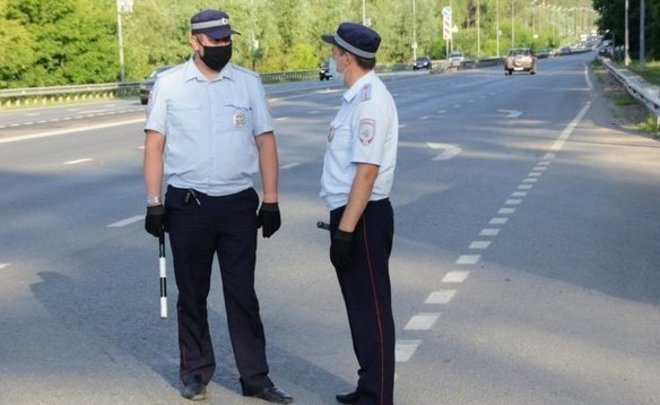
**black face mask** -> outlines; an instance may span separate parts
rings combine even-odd
[[[205,64],[210,69],[218,72],[222,70],[231,58],[232,54],[232,44],[224,46],[203,46],[204,52],[203,56],[201,56],[201,59]]]

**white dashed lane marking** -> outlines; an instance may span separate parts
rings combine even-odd
[[[412,317],[405,326],[403,330],[427,330],[431,329],[441,314],[437,313],[422,313]]]
[[[469,271],[451,271],[446,274],[443,278],[441,282],[446,283],[462,283],[466,280],[470,273]]]
[[[492,218],[489,222],[490,225],[502,225],[507,223],[508,222],[508,218],[495,217],[497,218]]]
[[[284,170],[292,168],[300,165],[300,163],[288,163],[290,164],[282,165],[280,168]]]
[[[395,347],[395,356],[396,362],[401,363],[408,362],[414,354],[421,342],[421,340],[397,340]]]
[[[455,295],[457,291],[455,290],[440,290],[431,293],[425,301],[425,304],[437,304],[446,305],[452,300]]]
[[[486,228],[482,230],[479,235],[482,236],[496,236],[499,234],[500,230],[495,228]]]
[[[475,250],[481,250],[488,249],[490,246],[492,242],[490,241],[474,241],[469,245],[468,249]]]
[[[457,265],[473,265],[478,263],[480,259],[481,255],[461,255],[456,262]]]
[[[114,228],[124,227],[131,224],[144,220],[144,215],[138,215],[118,221],[111,224],[107,225],[107,227]]]
[[[2,269],[9,266],[9,263],[0,263],[0,269]]]
[[[510,215],[516,212],[516,208],[503,208],[498,211],[498,215]]]

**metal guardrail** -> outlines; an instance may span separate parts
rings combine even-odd
[[[656,123],[660,126],[660,87],[648,83],[640,76],[627,69],[619,69],[609,58],[599,57],[608,70],[626,89],[628,93],[644,104],[656,117]]]

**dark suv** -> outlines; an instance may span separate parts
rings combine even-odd
[[[325,80],[329,80],[332,78],[332,74],[330,68],[330,61],[328,60],[321,64],[319,72],[319,80],[321,81]]]
[[[151,91],[155,83],[158,74],[172,67],[172,65],[167,65],[169,66],[164,66],[156,68],[139,86],[139,96],[141,104],[146,105],[148,102]]]
[[[505,74],[512,75],[514,71],[521,71],[528,72],[533,75],[533,74],[537,73],[538,63],[537,58],[529,48],[516,48],[510,50],[504,61],[504,66]]]
[[[424,69],[431,70],[432,66],[432,63],[430,57],[426,56],[421,56],[416,59],[413,65],[413,70],[419,70]]]

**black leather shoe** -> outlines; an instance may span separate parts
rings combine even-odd
[[[194,401],[198,401],[206,399],[206,385],[198,383],[192,383],[194,384],[185,385],[181,391],[181,395],[185,398]]]
[[[359,400],[360,396],[358,392],[354,391],[346,394],[340,394],[336,395],[336,398],[337,402],[344,404],[357,404]]]
[[[266,387],[261,391],[255,394],[250,395],[248,396],[259,398],[272,403],[285,404],[289,404],[294,402],[294,399],[283,391],[275,387]]]

